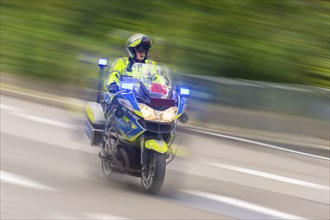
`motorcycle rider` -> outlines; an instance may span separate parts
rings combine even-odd
[[[116,109],[117,105],[112,104],[112,99],[119,90],[121,76],[125,75],[132,76],[136,71],[133,66],[135,63],[148,64],[152,64],[147,66],[142,65],[142,66],[156,70],[148,75],[148,80],[151,80],[152,85],[160,85],[166,88],[165,83],[168,83],[168,79],[166,73],[168,73],[168,69],[161,66],[157,66],[155,61],[148,60],[148,52],[152,45],[150,38],[143,34],[138,33],[131,36],[126,43],[126,49],[129,57],[121,57],[115,60],[111,66],[108,76],[105,80],[103,88],[105,90],[102,103],[103,111],[106,121],[103,134],[103,140],[99,156],[104,161],[106,161],[113,156],[115,162],[116,160],[124,166],[125,162],[123,160],[122,152],[116,147],[119,142],[117,138],[114,134],[117,126],[116,121]],[[173,94],[169,92],[170,90],[165,89],[166,94]],[[115,167],[114,171],[118,171]],[[141,74],[147,73],[145,71]]]
[[[111,106],[110,99],[111,101],[111,96],[119,90],[120,78],[124,73],[130,75],[132,70],[132,66],[136,63],[142,63],[156,65],[156,62],[148,59],[148,52],[152,45],[151,39],[146,35],[139,33],[137,33],[128,38],[126,45],[126,50],[129,57],[121,57],[116,59],[112,64],[107,78],[105,79],[103,89],[105,90],[104,97],[102,104],[103,109],[106,117],[107,117],[106,113],[108,114],[111,112],[107,110],[109,110]],[[158,83],[163,83],[163,78],[157,74],[153,76],[152,81]]]
[[[137,33],[128,38],[126,45],[126,51],[129,57],[121,57],[116,59],[111,65],[109,73],[104,82],[103,88],[105,92],[104,97],[102,102],[102,106],[104,111],[105,118],[109,117],[111,110],[111,96],[119,90],[120,81],[120,77],[125,73],[129,75],[131,73],[133,64],[136,63],[141,63],[157,65],[155,61],[148,60],[148,52],[152,45],[151,39],[148,36],[141,33]],[[101,155],[106,156],[107,154],[103,146],[101,151]],[[106,130],[108,125],[111,121],[107,121]]]
[[[124,74],[125,70],[129,74],[134,63],[156,64],[156,62],[147,59],[149,50],[152,45],[151,39],[147,36],[140,33],[138,33],[131,36],[127,41],[126,46],[126,50],[128,54],[128,57],[122,57],[115,60],[112,65],[110,69],[108,77],[105,81],[104,86],[104,90],[112,93],[117,91],[120,78],[120,76]]]

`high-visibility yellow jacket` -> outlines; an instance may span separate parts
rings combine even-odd
[[[105,91],[108,91],[108,87],[111,83],[116,82],[119,86],[119,80],[121,75],[123,75],[126,68],[128,67],[129,63],[129,57],[123,57],[116,59],[112,64],[108,75],[105,80],[104,85],[103,87]],[[155,61],[147,60],[145,60],[144,63],[149,64],[154,64],[155,66],[156,62]]]

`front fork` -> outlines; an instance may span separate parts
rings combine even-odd
[[[146,165],[148,153],[149,150],[153,151],[163,154],[167,153],[169,150],[169,149],[166,143],[162,138],[158,139],[154,139],[150,138],[151,139],[146,139],[144,135],[140,138],[141,156],[141,162],[142,168],[145,164]]]
[[[141,167],[143,168],[145,165],[147,161],[147,151],[146,151],[144,146],[145,142],[145,138],[143,134],[140,139],[141,156]]]
[[[144,135],[140,138],[141,158],[141,167],[143,168],[147,163],[148,152],[150,151],[154,151],[162,154],[166,154],[166,159],[168,159],[166,163],[167,164],[173,160],[174,159],[182,140],[182,135],[174,135],[171,139],[168,144],[161,138],[162,139],[146,139]],[[179,139],[179,144],[173,144],[173,143],[178,141]]]

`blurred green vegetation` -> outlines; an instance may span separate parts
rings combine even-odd
[[[71,0],[1,0],[1,72],[14,73],[29,77],[41,78],[66,83],[83,83],[85,78],[97,73],[97,66],[81,62],[89,57],[96,62],[96,57],[107,57],[111,60],[125,55],[124,46],[128,37],[133,33],[142,32],[152,37],[154,45],[150,53],[152,59],[170,64],[177,67],[177,71],[203,75],[212,75],[233,78],[314,85],[329,88],[329,65],[330,29],[329,0],[201,0],[197,1],[173,0],[85,0],[81,1]]]

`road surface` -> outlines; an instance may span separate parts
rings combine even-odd
[[[126,176],[118,183],[106,181],[102,175],[98,149],[90,146],[78,117],[74,114],[63,109],[1,95],[1,219],[326,219],[330,219],[329,196],[329,160],[322,159],[264,147],[251,143],[180,130],[183,137],[181,144],[183,156],[175,159],[168,167],[163,187],[159,194],[154,196],[143,193],[138,178]]]

